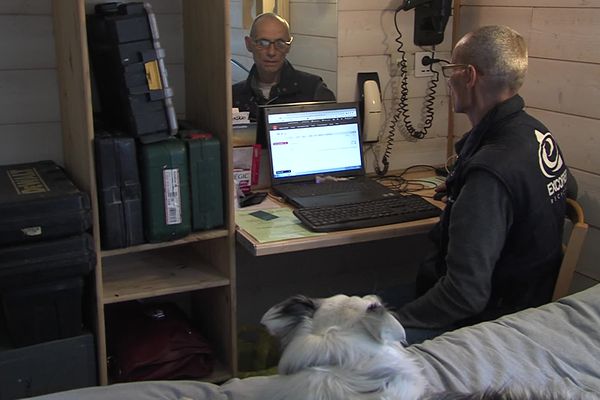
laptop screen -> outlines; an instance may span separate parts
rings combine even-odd
[[[364,175],[359,118],[358,103],[314,103],[265,108],[265,126],[270,154],[272,183],[277,184],[295,181],[311,180],[318,175],[343,176]]]

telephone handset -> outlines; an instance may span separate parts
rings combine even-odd
[[[373,143],[379,141],[379,134],[382,127],[384,113],[382,107],[382,100],[380,90],[379,77],[377,72],[359,72],[357,75],[357,83],[360,101],[359,105],[360,109],[360,114],[362,129],[362,139],[363,143]]]
[[[370,143],[377,142],[382,123],[382,108],[381,97],[378,84],[373,80],[368,80],[364,82],[364,103],[363,142],[366,143]]]

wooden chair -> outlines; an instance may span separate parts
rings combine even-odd
[[[583,209],[577,201],[572,199],[567,199],[566,217],[571,221],[572,227],[565,244],[563,244],[563,259],[560,268],[553,295],[553,300],[556,300],[569,294],[569,290],[571,285],[576,266],[581,252],[588,229],[588,224],[584,222],[584,216]]]

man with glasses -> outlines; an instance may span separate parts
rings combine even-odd
[[[524,80],[528,64],[528,53],[523,37],[507,26],[486,26],[464,36],[452,51],[452,63],[442,66],[455,112],[466,114],[473,128],[456,144],[457,160],[446,182],[445,193],[446,206],[439,223],[430,235],[436,250],[421,266],[416,281],[416,298],[403,305],[396,301],[398,319],[407,330],[408,341],[414,343],[448,330],[497,317],[529,307],[534,307],[550,301],[562,256],[561,248],[567,191],[567,183],[574,184],[557,143],[544,125],[524,111],[524,101],[517,93]],[[394,305],[393,291],[387,301]]]
[[[265,13],[257,16],[254,20],[250,31],[250,35],[245,37],[246,50],[253,54],[254,64],[246,81],[235,83],[232,88],[233,102],[233,107],[237,107],[240,111],[249,111],[251,120],[257,118],[257,105],[268,104],[279,104],[309,101],[335,101],[335,96],[331,90],[327,88],[321,77],[295,69],[286,59],[293,39],[290,35],[288,21],[273,13]]]

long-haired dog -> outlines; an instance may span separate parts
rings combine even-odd
[[[402,326],[384,306],[377,296],[352,297],[337,295],[329,298],[312,299],[304,296],[292,297],[274,306],[266,312],[261,321],[270,333],[279,339],[282,351],[278,368],[279,375],[271,377],[258,393],[257,399],[268,400],[485,400],[598,400],[597,396],[589,392],[574,392],[561,387],[546,387],[524,388],[516,386],[483,389],[474,393],[459,393],[453,392],[431,393],[417,363],[404,348],[405,332]]]
[[[343,295],[337,295],[329,298],[313,299],[302,296],[296,296],[274,306],[266,312],[261,321],[271,334],[280,339],[282,352],[278,368],[279,376],[265,388],[262,398],[272,400],[280,399],[325,400],[364,400],[385,399],[410,400],[419,398],[424,393],[425,383],[417,366],[404,349],[405,333],[403,327],[385,308],[378,297],[371,295],[363,297],[350,297]]]

